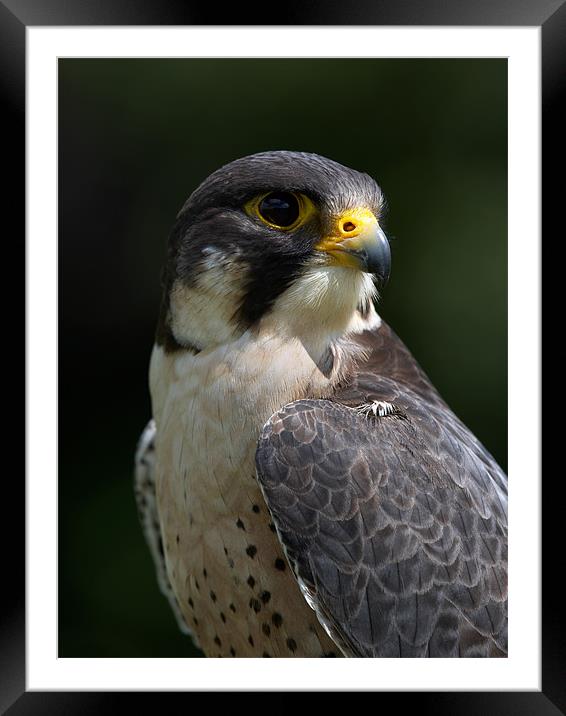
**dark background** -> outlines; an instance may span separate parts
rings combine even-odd
[[[167,234],[184,199],[209,172],[238,156],[270,149],[312,150],[370,174],[380,182],[390,205],[384,228],[392,238],[393,273],[378,310],[403,338],[450,405],[506,469],[507,453],[507,145],[506,60],[71,60],[59,61],[60,254],[59,339],[59,656],[189,656],[198,654],[180,633],[156,584],[150,558],[138,526],[132,490],[132,462],[136,441],[150,414],[147,373],[159,298],[159,272]]]

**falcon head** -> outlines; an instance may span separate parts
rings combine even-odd
[[[167,350],[186,348],[198,351],[236,340],[248,331],[269,323],[276,331],[307,343],[330,341],[346,332],[357,311],[368,314],[376,285],[386,283],[390,269],[390,247],[379,223],[384,201],[381,190],[371,177],[313,153],[274,151],[247,156],[232,162],[215,171],[194,191],[181,210],[170,237],[163,279],[163,299],[156,341]]]

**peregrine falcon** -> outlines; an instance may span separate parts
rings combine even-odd
[[[142,435],[136,455],[136,496],[143,529],[156,565],[158,580],[181,626],[209,657],[503,657],[507,656],[507,478],[490,454],[448,407],[406,347],[374,309],[375,291],[389,279],[391,257],[388,239],[380,226],[385,200],[373,178],[316,154],[274,150],[241,158],[215,171],[193,192],[179,213],[168,242],[159,321],[149,371],[153,418]]]

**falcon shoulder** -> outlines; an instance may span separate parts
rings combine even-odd
[[[134,484],[134,490],[140,523],[152,557],[160,590],[167,599],[173,612],[180,630],[195,639],[194,635],[187,625],[180,610],[167,574],[161,529],[161,525],[157,506],[155,482],[155,449],[156,427],[154,420],[150,420],[143,432],[139,440],[135,455]]]
[[[483,446],[447,407],[403,344],[385,324],[376,332],[366,332],[357,339],[368,356],[346,384],[327,400],[299,400],[282,408],[264,425],[256,455],[257,477],[291,566],[305,597],[330,635],[347,656],[382,657],[465,657],[506,656],[507,644],[507,478]]]

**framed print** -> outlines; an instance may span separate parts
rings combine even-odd
[[[561,678],[563,607],[550,582],[559,536],[558,499],[542,489],[540,453],[540,228],[552,225],[560,200],[549,170],[560,160],[554,148],[561,131],[557,110],[563,62],[564,5],[555,1],[524,8],[518,3],[494,3],[484,10],[455,2],[442,6],[351,8],[350,14],[307,8],[282,22],[212,24],[202,9],[178,3],[145,4],[144,9],[4,2],[0,7],[6,116],[11,152],[9,204],[26,216],[27,477],[10,485],[10,504],[25,505],[25,549],[10,551],[14,563],[2,634],[3,707],[11,713],[54,711],[62,698],[71,712],[98,711],[118,704],[143,692],[226,691],[380,691],[415,699],[437,713],[558,713],[566,707]],[[137,520],[132,478],[135,443],[151,413],[147,373],[160,300],[159,274],[167,236],[188,195],[211,173],[234,159],[275,149],[311,151],[373,176],[389,202],[383,226],[390,240],[395,280],[380,294],[379,314],[401,335],[447,401],[509,475],[509,651],[503,659],[332,659],[208,659],[178,628],[159,590]]]

